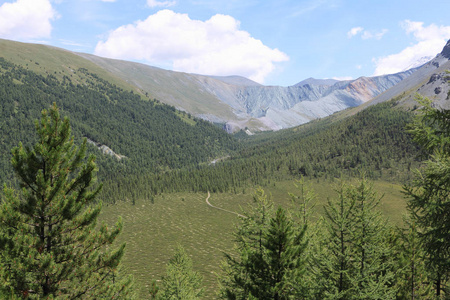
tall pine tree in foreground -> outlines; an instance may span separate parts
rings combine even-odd
[[[111,230],[104,224],[97,228],[97,219],[101,210],[101,204],[94,201],[102,186],[95,187],[97,168],[92,155],[86,161],[86,139],[79,148],[75,146],[68,119],[61,120],[58,108],[54,104],[49,111],[43,110],[41,120],[36,122],[37,142],[31,149],[20,144],[12,150],[12,164],[20,183],[21,191],[6,187],[0,208],[0,292],[10,297],[25,297],[29,299],[77,299],[128,298],[132,281],[128,278],[120,280],[117,270],[124,252],[125,243],[113,251],[110,246],[122,229],[121,219]]]

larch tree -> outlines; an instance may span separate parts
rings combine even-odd
[[[392,232],[387,225],[387,221],[382,217],[378,207],[381,199],[373,189],[373,185],[363,177],[356,186],[349,186],[348,195],[354,202],[353,212],[351,217],[354,222],[351,233],[351,242],[353,265],[350,277],[352,282],[351,295],[350,299],[394,299],[396,294],[394,287],[394,280],[395,276],[394,263],[395,259],[392,238]]]
[[[117,249],[110,249],[111,245],[122,229],[121,218],[112,229],[105,224],[97,227],[97,220],[101,210],[101,203],[96,203],[96,197],[100,191],[101,185],[95,186],[97,169],[94,156],[86,157],[86,139],[79,147],[75,146],[68,118],[61,119],[58,109],[54,103],[49,110],[43,110],[41,120],[35,122],[37,141],[33,147],[26,147],[20,144],[12,150],[12,164],[20,184],[20,190],[5,186],[0,211],[0,289],[3,294],[12,297],[26,297],[30,299],[79,299],[126,298],[130,295],[132,282],[131,277],[122,278],[117,270],[124,253],[125,244],[120,245]]]
[[[166,274],[162,279],[160,290],[156,293],[156,299],[167,300],[195,300],[200,299],[203,294],[204,290],[202,286],[202,276],[197,272],[193,270],[193,262],[182,246],[178,246],[173,257],[170,260],[167,266]]]
[[[318,266],[317,277],[317,281],[321,283],[320,292],[321,297],[332,299],[345,299],[349,298],[351,283],[350,273],[352,269],[353,254],[352,251],[352,233],[354,229],[354,223],[353,216],[355,203],[354,199],[348,196],[348,187],[341,185],[337,191],[338,195],[338,199],[329,199],[325,207],[325,228],[326,234],[320,244],[324,250],[316,260]]]
[[[419,229],[419,236],[427,254],[428,268],[432,271],[431,275],[434,280],[436,296],[450,297],[450,168],[450,110],[434,108],[429,99],[419,96],[418,101],[421,107],[410,129],[415,141],[422,147],[428,159],[423,169],[417,172],[413,183],[405,187],[405,192],[409,198],[408,207],[411,214]]]
[[[224,299],[250,299],[252,296],[252,290],[256,289],[263,274],[257,275],[253,260],[257,257],[262,257],[264,250],[263,243],[264,233],[268,226],[271,217],[273,213],[273,203],[263,189],[258,188],[253,195],[253,203],[248,212],[244,212],[240,218],[242,223],[236,229],[234,234],[235,252],[231,254],[225,253],[225,260],[222,265],[223,274],[220,279],[220,297]]]
[[[220,279],[221,286],[220,297],[224,299],[301,299],[306,298],[306,285],[303,280],[306,268],[305,257],[307,242],[305,236],[306,226],[297,227],[291,217],[286,214],[285,210],[280,208],[274,213],[272,202],[267,197],[262,189],[257,189],[254,199],[255,204],[251,209],[249,213],[245,213],[241,219],[242,223],[237,229],[235,236],[235,246],[236,254],[227,254],[223,267],[224,274]]]
[[[418,299],[433,299],[433,295],[432,282],[429,278],[430,271],[426,265],[426,254],[420,240],[419,229],[415,221],[409,216],[405,216],[403,222],[406,226],[406,228],[399,228],[399,239],[397,246],[399,255],[398,256],[397,267],[399,271],[396,279],[397,291],[397,298],[404,299],[409,299],[413,300]]]

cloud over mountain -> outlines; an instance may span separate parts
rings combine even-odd
[[[400,52],[379,58],[373,60],[376,66],[374,75],[392,74],[403,70],[409,66],[413,65],[423,57],[433,57],[442,50],[447,40],[450,39],[450,26],[439,26],[432,24],[425,27],[423,22],[415,22],[408,20],[406,20],[400,24],[407,34],[412,34],[417,43],[404,49]]]
[[[122,26],[110,32],[106,40],[98,43],[95,50],[95,54],[112,58],[138,60],[157,65],[165,65],[169,64],[177,71],[214,75],[228,75],[233,74],[243,76],[262,83],[266,76],[275,69],[275,63],[289,60],[289,56],[277,49],[273,49],[263,44],[261,40],[255,39],[247,32],[240,29],[240,23],[231,16],[219,14],[212,16],[208,21],[191,20],[187,14],[176,13],[170,10],[163,10],[151,15],[145,20]]]
[[[19,0],[12,2],[6,2],[0,6],[0,37],[10,39],[23,39],[48,38],[50,37],[52,26],[50,21],[57,17],[57,12],[53,9],[49,0]]]

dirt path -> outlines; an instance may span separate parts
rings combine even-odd
[[[218,207],[217,207],[213,205],[209,202],[210,194],[209,190],[208,192],[208,195],[206,199],[206,202],[210,207],[220,210],[233,214],[234,214],[240,217],[245,218],[247,217],[236,212],[231,211]]]

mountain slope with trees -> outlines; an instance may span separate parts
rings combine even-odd
[[[1,181],[11,177],[12,171],[9,162],[9,151],[17,140],[22,140],[25,146],[34,142],[31,132],[33,132],[33,120],[38,118],[41,110],[49,107],[51,103],[56,103],[61,109],[61,113],[71,119],[74,135],[77,140],[86,137],[95,142],[108,147],[125,158],[120,161],[113,157],[103,154],[93,145],[88,145],[89,151],[97,155],[102,180],[113,180],[121,174],[126,175],[149,172],[156,173],[205,163],[219,156],[225,156],[239,147],[237,141],[219,128],[208,122],[178,111],[173,107],[162,104],[156,100],[143,100],[141,96],[113,85],[85,69],[76,70],[78,82],[74,82],[69,76],[63,74],[61,80],[51,74],[44,76],[0,58],[0,90],[1,106],[0,123]]]

